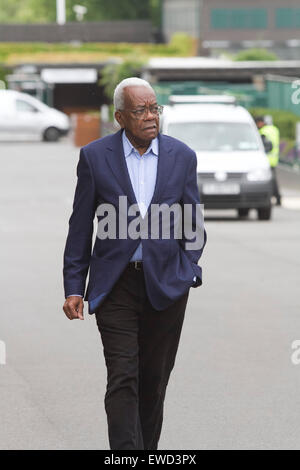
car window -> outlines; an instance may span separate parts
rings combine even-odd
[[[16,107],[17,111],[24,112],[37,112],[38,110],[37,108],[33,106],[29,103],[26,101],[19,99],[17,99],[16,102]]]
[[[259,150],[259,136],[251,125],[247,123],[213,122],[178,122],[169,124],[167,133],[172,136],[184,142],[196,151],[217,151],[221,152],[236,151],[248,151]]]

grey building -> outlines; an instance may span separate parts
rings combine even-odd
[[[207,52],[213,55],[218,52],[223,51],[235,52],[239,50],[255,47],[260,47],[270,49],[277,53],[280,58],[286,59],[290,58],[298,59],[300,50],[300,0],[163,0],[163,24],[164,34],[167,39],[176,31],[184,31],[199,39],[199,47],[203,53]]]

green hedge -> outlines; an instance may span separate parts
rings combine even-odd
[[[249,111],[253,117],[259,116],[270,115],[272,116],[274,125],[277,126],[280,132],[280,138],[294,141],[296,137],[296,123],[300,121],[300,117],[290,111],[286,111],[277,109],[261,108],[250,108]]]
[[[250,48],[252,49],[243,50],[236,54],[234,58],[235,61],[250,61],[248,60],[255,61],[273,61],[278,60],[278,58],[276,54],[266,49],[256,48]]]
[[[196,41],[188,35],[183,33],[175,33],[167,44],[137,43],[80,43],[76,44],[64,43],[0,43],[0,63],[6,64],[13,55],[15,61],[17,56],[22,63],[22,56],[32,56],[32,61],[35,61],[35,54],[44,54],[47,59],[47,54],[74,53],[84,54],[93,53],[102,54],[108,58],[116,56],[119,58],[125,58],[134,56],[137,58],[143,57],[144,58],[166,56],[192,56],[196,55],[197,49]]]

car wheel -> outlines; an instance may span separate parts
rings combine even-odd
[[[239,218],[247,218],[249,214],[249,208],[239,208],[238,210],[238,214]]]
[[[46,129],[43,136],[44,140],[50,142],[55,142],[59,139],[60,135],[60,133],[58,129],[54,127],[50,127]]]
[[[267,207],[259,208],[257,209],[258,217],[259,220],[270,220],[271,218],[272,210],[271,206],[269,206]]]

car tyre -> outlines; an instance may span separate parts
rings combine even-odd
[[[53,127],[48,127],[44,132],[43,139],[48,142],[55,142],[59,139],[60,135],[60,131],[57,128]]]
[[[266,207],[260,208],[257,209],[258,217],[259,220],[270,220],[271,218],[272,211],[272,207],[270,206]]]
[[[248,218],[249,214],[249,210],[251,209],[247,208],[239,208],[238,211],[238,216],[241,220],[242,219]]]

